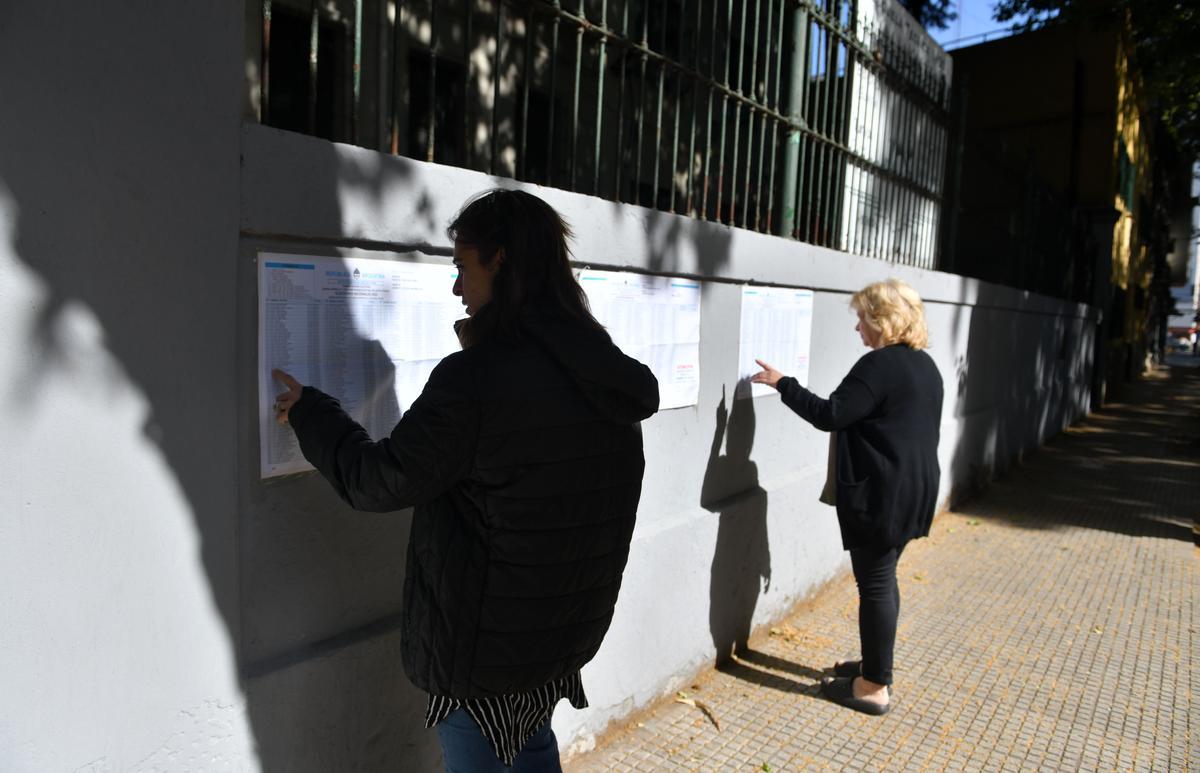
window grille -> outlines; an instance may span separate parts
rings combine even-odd
[[[261,123],[411,157],[468,168],[914,265],[935,267],[948,132],[949,58],[891,0],[251,0],[250,13],[261,13],[261,35],[249,57],[258,70],[251,87]]]

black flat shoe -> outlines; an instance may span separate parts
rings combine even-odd
[[[821,684],[821,690],[824,696],[833,702],[845,707],[870,715],[883,715],[890,711],[891,703],[881,704],[863,699],[854,697],[852,684],[854,678],[846,677],[836,677],[823,680]]]
[[[850,661],[845,661],[835,664],[833,668],[834,674],[838,677],[853,679],[862,675],[861,666],[861,660],[854,660]],[[892,694],[892,686],[888,684],[887,689],[890,698]]]
[[[833,671],[836,677],[851,678],[861,676],[861,660],[850,660],[837,663],[833,666]]]

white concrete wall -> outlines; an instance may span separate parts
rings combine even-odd
[[[1025,449],[1034,447],[1086,410],[1092,327],[1089,309],[959,277],[903,267],[552,189],[528,186],[560,210],[576,230],[575,258],[580,265],[670,273],[704,279],[699,405],[661,412],[644,424],[647,468],[639,520],[617,614],[606,644],[584,674],[592,707],[581,713],[564,708],[555,719],[561,742],[582,749],[609,723],[673,691],[696,670],[711,662],[722,630],[751,613],[756,626],[778,618],[818,585],[847,567],[832,510],[816,502],[825,471],[827,437],[807,426],[772,397],[732,402],[736,379],[740,285],[748,281],[816,288],[810,385],[819,393],[829,393],[863,351],[847,304],[850,293],[871,281],[896,275],[916,286],[927,302],[933,355],[945,379],[947,397],[942,428],[943,497],[981,483]],[[324,142],[251,125],[243,130],[243,277],[249,283],[256,249],[398,257],[411,248],[421,260],[448,253],[444,226],[469,195],[508,181]],[[240,434],[248,461],[241,466],[249,498],[273,508],[310,507],[310,479],[264,487],[252,481],[252,427]],[[723,394],[734,442],[713,441]],[[319,523],[340,508],[326,496],[308,517]],[[391,527],[358,518],[345,528],[373,533]],[[331,614],[311,607],[312,625],[324,629]],[[721,506],[701,507],[701,488],[715,492]],[[248,380],[254,363],[246,354],[241,365]]]
[[[409,514],[366,515],[349,512],[313,474],[262,484],[257,477],[254,256],[258,250],[385,256],[414,250],[433,261],[448,252],[443,226],[466,197],[497,182],[482,175],[415,162],[241,123],[242,9],[213,4],[97,5],[17,0],[0,17],[0,348],[0,692],[0,770],[430,770],[439,760],[435,737],[421,727],[424,702],[398,669],[396,625]],[[648,467],[639,524],[614,625],[604,647],[585,673],[592,709],[560,711],[555,723],[564,744],[581,749],[610,722],[668,693],[713,657],[715,635],[746,618],[760,624],[782,615],[815,586],[846,567],[831,510],[815,503],[825,464],[825,440],[770,398],[730,403],[729,443],[713,437],[722,394],[732,395],[736,360],[738,284],[749,280],[817,289],[811,386],[827,393],[861,353],[846,304],[849,291],[889,274],[904,277],[927,297],[935,356],[948,385],[942,456],[948,496],[953,478],[969,484],[1078,415],[1086,403],[1091,329],[1086,309],[933,272],[919,271],[554,190],[536,189],[575,224],[580,264],[674,273],[705,279],[699,406],[663,412],[645,424]],[[701,489],[720,495],[718,505],[700,506]]]
[[[0,367],[0,769],[10,773],[58,771],[256,770],[253,734],[235,669],[239,619],[237,548],[235,313],[238,227],[241,13],[228,3],[78,3],[49,0],[5,0],[0,18]]]

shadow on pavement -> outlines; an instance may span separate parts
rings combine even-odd
[[[987,489],[986,493],[955,508],[956,512],[1034,529],[1087,528],[1100,529],[1131,536],[1191,540],[1197,481],[1200,477],[1200,370],[1181,368],[1160,368],[1138,382],[1121,386],[1112,397],[1113,402],[1055,438]],[[1028,508],[1030,492],[1038,494],[1035,507]]]
[[[800,694],[815,697],[820,695],[819,680],[828,674],[805,665],[792,662],[754,650],[746,649],[733,658],[717,665],[716,670],[743,681],[787,693]],[[782,675],[777,671],[784,671],[812,682],[804,682]]]

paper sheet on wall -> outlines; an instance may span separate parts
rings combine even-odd
[[[608,330],[614,341],[626,354],[649,366],[660,383],[660,410],[697,404],[699,387],[700,283],[695,281],[622,272],[588,270],[581,272],[580,280],[595,316]]]
[[[455,267],[375,259],[336,258],[260,253],[258,265],[258,375],[260,442],[260,473],[263,478],[311,469],[301,455],[293,431],[275,421],[270,405],[283,387],[271,378],[271,368],[279,368],[339,399],[349,414],[363,425],[373,438],[385,437],[422,390],[432,370],[443,357],[460,348],[451,325],[465,314],[460,300],[450,292],[456,273]]]
[[[786,375],[795,377],[805,387],[808,383],[814,294],[811,290],[788,288],[756,287],[744,287],[742,293],[739,366],[739,385],[736,393],[737,397],[755,397],[777,394],[774,389],[765,385],[748,383],[745,379],[761,371],[754,359],[763,360]]]

